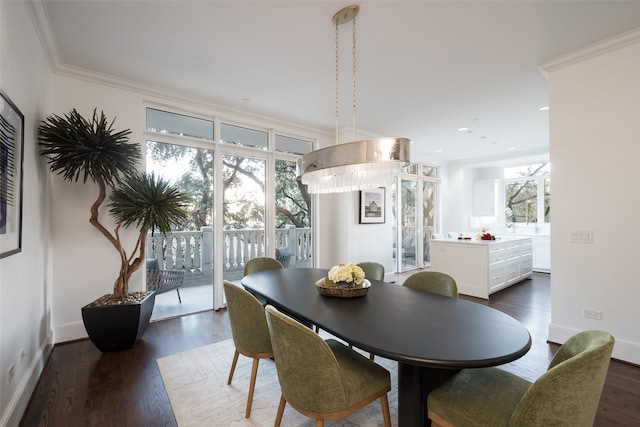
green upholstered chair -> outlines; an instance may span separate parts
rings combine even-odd
[[[458,292],[455,280],[450,276],[444,273],[432,271],[422,271],[411,275],[403,282],[403,286],[455,298],[458,298]]]
[[[277,259],[269,257],[258,257],[250,259],[246,263],[243,272],[243,276],[246,276],[252,273],[263,271],[271,270],[275,270],[284,268],[283,264],[278,261]],[[258,295],[254,295],[262,305],[264,307],[268,302],[262,297]]]
[[[539,426],[589,426],[593,424],[608,368],[615,338],[604,331],[584,331],[573,336],[562,345],[552,360],[547,371],[533,383],[498,368],[487,368],[463,370],[428,395],[429,417],[432,421],[432,426],[489,426],[493,427],[506,426],[520,427]]]
[[[265,308],[273,347],[277,373],[282,393],[274,427],[279,427],[287,403],[302,414],[316,420],[316,426],[323,426],[325,420],[333,420],[343,418],[377,399],[381,401],[385,427],[391,426],[387,395],[390,390],[390,375],[387,370],[333,339],[324,340],[318,335],[295,320],[269,305]]]
[[[380,281],[384,281],[385,274],[385,270],[383,265],[379,263],[375,262],[364,262],[356,264],[363,269],[366,278]],[[374,360],[375,354],[370,352],[370,360]]]
[[[363,263],[356,264],[363,269],[366,278],[380,281],[384,281],[385,274],[385,270],[383,265],[379,263],[375,262],[361,262]]]
[[[257,272],[261,271],[281,269],[284,268],[283,264],[278,261],[277,259],[269,257],[258,257],[250,259],[246,262],[243,273],[244,276]]]
[[[272,349],[269,331],[263,306],[253,295],[244,289],[225,280],[223,286],[227,303],[228,312],[235,348],[234,356],[227,384],[231,385],[239,354],[252,358],[253,362],[246,408],[245,417],[250,416],[252,402],[259,363],[259,359],[272,358],[274,354]]]

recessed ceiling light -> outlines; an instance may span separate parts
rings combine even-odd
[[[459,130],[457,131],[462,132],[466,131],[469,129],[466,127],[462,127],[457,129]]]
[[[507,150],[514,150],[517,148],[515,147],[508,147]]]
[[[544,106],[542,107],[541,107],[537,110],[542,111],[547,111],[549,110],[549,106]]]
[[[440,153],[444,151],[441,149],[436,149],[435,151],[436,153]]]

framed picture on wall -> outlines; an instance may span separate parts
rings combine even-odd
[[[0,89],[0,259],[21,252],[22,226],[22,197],[24,126],[24,116],[8,97],[5,92]]]
[[[384,187],[360,191],[360,218],[359,222],[362,224],[377,224],[385,222],[385,189]]]

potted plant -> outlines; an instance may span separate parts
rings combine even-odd
[[[128,349],[141,337],[148,324],[155,299],[154,292],[129,292],[129,281],[133,273],[145,263],[146,238],[149,231],[169,232],[173,226],[183,223],[187,218],[188,214],[185,208],[189,198],[165,180],[152,174],[138,172],[137,163],[142,159],[139,144],[129,142],[130,130],[113,131],[113,121],[108,122],[103,111],[99,116],[95,108],[91,120],[86,119],[74,109],[64,116],[51,115],[42,121],[38,129],[40,153],[47,158],[50,171],[63,176],[65,181],[90,181],[97,185],[98,195],[90,208],[90,223],[110,242],[117,252],[121,262],[120,269],[113,286],[113,293],[105,295],[82,308],[83,321],[89,337],[101,351]],[[139,233],[131,253],[124,248],[120,233],[121,228],[135,227]],[[101,223],[100,209],[106,200],[109,213],[117,224],[112,232]]]

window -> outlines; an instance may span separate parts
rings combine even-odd
[[[275,147],[276,151],[281,152],[293,154],[303,155],[313,151],[313,143],[309,141],[277,134],[275,136]]]
[[[517,167],[505,168],[503,172],[504,176],[505,214],[505,222],[510,223],[530,224],[537,223],[550,223],[550,164],[547,162],[538,164]]]
[[[221,141],[230,144],[257,148],[265,150],[267,149],[268,138],[268,134],[267,132],[226,124],[222,123],[221,126]]]
[[[214,121],[201,119],[184,115],[159,110],[150,108],[146,108],[146,126],[147,130],[203,139],[213,141],[214,139]]]
[[[432,166],[422,165],[422,172],[423,176],[428,177],[434,178],[438,178],[438,168]]]

